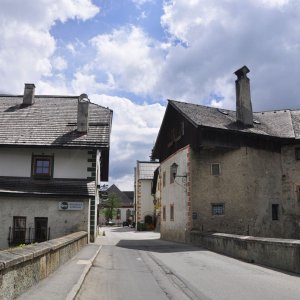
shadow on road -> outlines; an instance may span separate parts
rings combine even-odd
[[[187,244],[179,243],[165,241],[158,239],[150,239],[148,240],[123,240],[119,241],[116,245],[118,247],[130,249],[148,251],[152,252],[165,253],[187,252],[190,251],[207,251],[205,249]]]

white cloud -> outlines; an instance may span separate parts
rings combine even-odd
[[[139,8],[146,3],[153,2],[153,0],[132,0],[133,3]]]
[[[60,56],[55,56],[57,57],[53,57],[52,62],[52,67],[57,70],[60,71],[62,71],[66,69],[67,67],[67,62],[64,58]]]
[[[89,71],[82,69],[84,70],[78,71],[74,74],[74,78],[72,81],[72,88],[75,93],[75,94],[88,93],[93,93],[106,92],[114,88],[115,85],[113,76],[109,73],[106,74],[107,79],[105,83],[99,82],[96,79],[96,75],[92,73],[89,73]]]
[[[158,42],[148,37],[142,29],[135,26],[133,26],[116,29],[110,34],[98,35],[90,41],[97,51],[97,58],[92,62],[91,66],[106,73],[110,73],[114,78],[117,89],[142,95],[146,95],[153,92],[154,87],[160,76],[160,72],[163,61],[163,50]]]
[[[164,113],[165,107],[159,104],[145,104],[141,105],[133,103],[130,99],[103,95],[91,95],[90,98],[92,102],[113,109],[113,121],[111,139],[111,163],[110,174],[112,178],[111,180],[114,181],[118,178],[127,178],[126,176],[132,176],[128,170],[132,170],[136,164],[136,160],[148,160],[159,130]]]
[[[134,175],[133,173],[134,171],[132,167],[132,174],[128,174],[118,178],[111,178],[110,176],[109,184],[108,184],[109,186],[113,184],[114,184],[122,191],[133,191],[134,189]]]
[[[300,74],[299,62],[300,44],[299,26],[300,12],[300,2],[284,0],[264,0],[244,1],[232,0],[228,1],[208,0],[195,0],[191,1],[178,0],[164,2],[164,13],[161,19],[161,24],[170,36],[173,46],[168,48],[168,53],[161,72],[161,77],[154,89],[164,98],[170,97],[187,101],[216,104],[228,108],[235,108],[234,71],[246,64],[251,70],[249,76],[251,80],[253,105],[255,110],[288,107],[299,107],[298,96],[300,92],[298,81]],[[214,98],[214,94],[219,97]]]
[[[68,19],[76,18],[81,20],[85,20],[94,16],[100,10],[89,0],[47,0],[33,1],[5,0],[1,2],[0,19],[1,47],[0,45],[0,81],[7,83],[1,86],[1,92],[16,93],[21,92],[24,82],[33,82],[37,83],[43,76],[52,76],[53,69],[63,70],[63,60],[59,62],[51,57],[55,54],[56,47],[56,43],[50,32],[51,28],[57,20],[64,22]]]

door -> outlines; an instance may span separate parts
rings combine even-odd
[[[13,219],[13,243],[16,244],[25,244],[26,232],[26,217],[18,216],[14,216]]]
[[[47,240],[47,236],[48,218],[46,217],[35,217],[35,242],[42,242]]]

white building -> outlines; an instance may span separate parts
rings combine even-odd
[[[98,191],[101,181],[108,181],[109,146],[112,115],[113,111],[90,102],[85,94],[78,97],[74,96],[36,96],[34,84],[25,84],[24,96],[0,96],[0,249],[6,248],[11,245],[22,243],[27,243],[55,238],[75,231],[84,230],[89,233],[90,241],[94,241],[96,230],[96,206],[99,200]]]
[[[137,161],[137,165],[135,169],[135,186],[134,193],[135,191],[134,199],[135,197],[136,217],[136,223],[140,222],[146,224],[154,224],[154,204],[153,202],[154,198],[152,195],[152,183],[154,175],[154,171],[159,167],[159,163],[150,161],[151,162],[141,161]]]

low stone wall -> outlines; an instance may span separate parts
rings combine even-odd
[[[87,232],[80,231],[63,237],[40,243],[17,248],[12,248],[4,251],[0,251],[0,299],[14,299],[39,281],[47,277],[51,273],[77,253],[81,248],[87,244],[88,236]]]
[[[274,268],[277,268],[286,271],[300,273],[300,240],[269,238],[264,238],[217,233],[211,234],[206,234],[196,231],[192,231],[190,234],[190,240],[192,244],[199,245],[213,251],[220,253],[249,262],[255,263]]]

